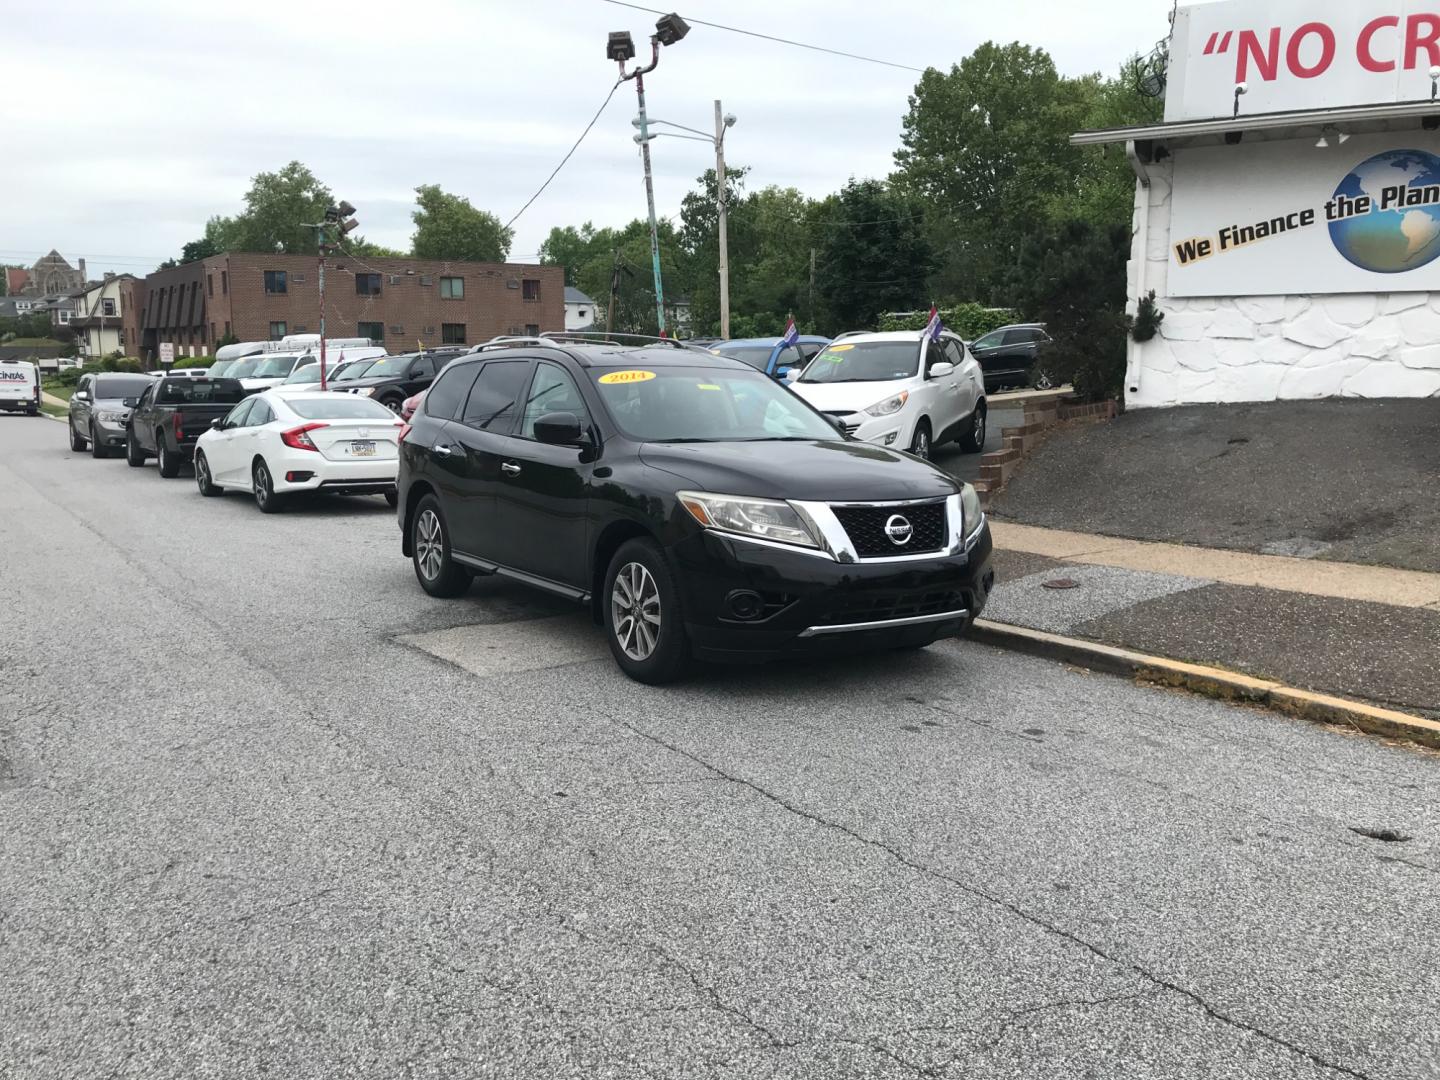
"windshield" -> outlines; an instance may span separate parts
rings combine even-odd
[[[231,368],[237,362],[232,360],[225,360],[216,362],[210,366],[208,374],[212,377],[226,376]]]
[[[319,396],[312,398],[287,399],[285,404],[300,417],[314,420],[364,419],[394,423],[397,418],[388,408],[368,398],[345,394]]]
[[[915,377],[919,371],[920,347],[918,341],[874,341],[852,343],[844,342],[827,346],[806,369],[799,383],[834,383],[891,381]]]
[[[139,397],[154,380],[147,376],[129,375],[107,375],[96,376],[94,393],[95,399],[122,399],[128,397]]]
[[[273,357],[262,361],[253,373],[253,377],[260,378],[275,378],[289,375],[297,361],[297,357]]]
[[[319,363],[307,363],[303,366],[296,367],[285,380],[285,384],[319,383]],[[330,378],[338,378],[338,372],[332,367],[330,371]]]
[[[711,350],[720,355],[739,360],[758,370],[764,371],[774,350],[773,346],[726,346]]]
[[[362,360],[349,363],[335,375],[335,381],[357,379],[366,374],[379,361],[373,360]]]
[[[405,374],[412,358],[408,356],[396,356],[382,359],[376,362],[366,373],[366,378],[385,377],[396,377]]]
[[[257,369],[263,361],[259,359],[248,359],[235,362],[234,366],[225,373],[225,377],[238,379],[252,377]]]
[[[662,370],[643,369],[618,371],[592,370],[601,397],[618,426],[633,440],[660,442],[686,442],[753,441],[783,439],[822,440],[838,438],[835,429],[788,390],[758,372],[700,367],[667,367]]]

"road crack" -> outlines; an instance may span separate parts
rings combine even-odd
[[[1290,1040],[1229,1014],[1207,1000],[1198,992],[1182,986],[1134,961],[1113,955],[1100,946],[1015,903],[952,875],[919,862],[882,841],[865,835],[842,823],[830,820],[794,804],[754,782],[726,771],[695,753],[640,728],[627,720],[611,717],[612,721],[637,736],[680,756],[730,782],[746,788],[795,816],[828,830],[842,834],[863,845],[877,850],[893,861],[916,873],[948,884],[975,898],[1005,911],[1027,923],[1083,949],[1110,964],[1129,970],[1157,987],[1185,998],[1216,1022],[1257,1037],[1307,1060],[1318,1067],[1362,1080],[1374,1080],[1368,1074],[1331,1060]]]

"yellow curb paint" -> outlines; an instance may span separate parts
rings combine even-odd
[[[1266,555],[1146,541],[1133,541],[999,521],[990,519],[996,549],[1034,553],[1063,561],[1207,579],[1223,583],[1266,588],[1318,596],[1418,608],[1440,605],[1440,574],[1365,565]]]
[[[1214,667],[1189,663],[978,618],[974,624],[974,637],[981,642],[1083,666],[1096,666],[1108,671],[1127,673],[1139,681],[1164,685],[1229,700],[1242,700],[1313,722],[1347,726],[1372,735],[1410,741],[1440,749],[1440,722],[1343,698],[1308,691]]]

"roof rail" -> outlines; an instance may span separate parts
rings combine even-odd
[[[570,341],[581,343],[622,345],[627,344],[660,344],[679,349],[709,353],[708,350],[679,339],[621,332],[611,333],[592,331],[545,332],[541,338],[553,341]]]
[[[832,338],[832,341],[838,341],[845,338],[867,334],[876,332],[865,330],[854,330],[841,333]]]

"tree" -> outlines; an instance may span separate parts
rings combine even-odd
[[[839,193],[820,202],[811,221],[818,240],[817,289],[830,314],[830,331],[872,327],[882,312],[918,307],[928,303],[926,284],[931,268],[932,247],[926,237],[919,206],[906,194],[876,180],[851,180]]]
[[[573,287],[578,285],[578,268],[592,259],[596,251],[597,232],[592,223],[587,222],[578,229],[574,226],[554,227],[540,247],[540,261],[542,265],[559,265],[565,269],[565,284]]]
[[[1045,356],[1051,375],[1072,383],[1078,394],[1091,401],[1120,395],[1123,390],[1129,320],[1126,314],[1126,265],[1130,252],[1131,232],[1128,224],[1101,224],[1074,218],[1032,233],[1022,244],[1008,289],[1015,307],[1028,317],[1045,323],[1053,344]]]
[[[444,192],[438,185],[422,185],[416,188],[418,208],[411,216],[416,228],[411,241],[415,258],[453,260],[501,262],[507,257],[513,235],[493,214],[473,207],[468,199]]]
[[[314,224],[322,220],[326,210],[334,201],[331,192],[301,162],[293,161],[277,172],[256,174],[245,197],[245,210],[233,219],[213,218],[207,225],[206,236],[219,250],[312,253],[317,249]]]

